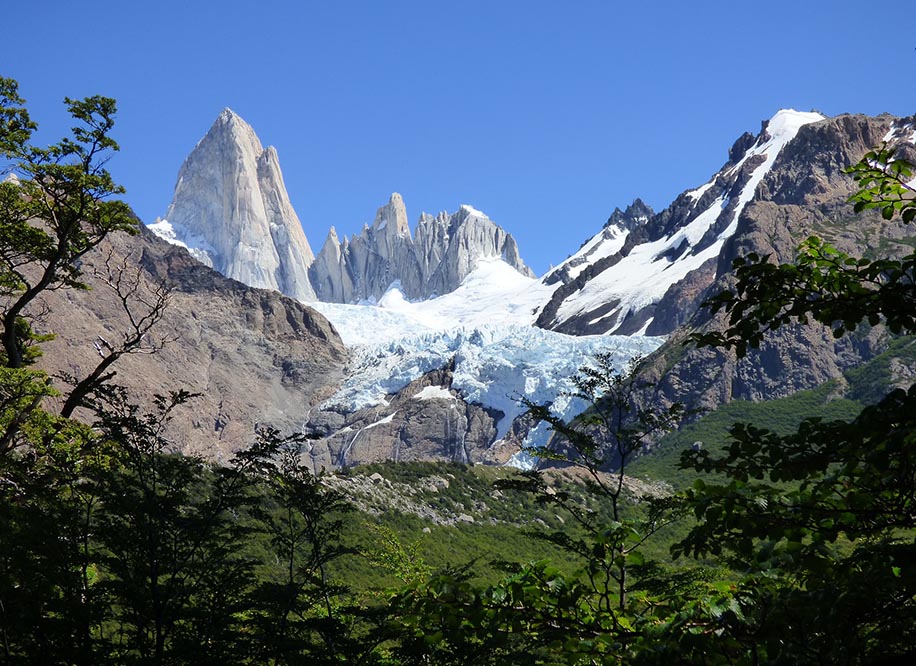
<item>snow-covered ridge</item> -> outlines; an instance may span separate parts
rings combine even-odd
[[[594,311],[612,300],[618,300],[620,305],[591,323],[607,319],[610,324],[623,321],[628,313],[658,302],[672,286],[719,254],[725,241],[736,232],[738,219],[744,207],[754,196],[758,185],[772,167],[783,147],[793,140],[801,126],[824,119],[820,114],[799,112],[791,109],[778,111],[768,122],[765,136],[747,151],[739,162],[722,175],[726,178],[735,174],[750,160],[758,156],[764,157],[738,195],[736,204],[726,195],[720,196],[705,209],[696,214],[690,222],[667,237],[638,245],[617,263],[593,278],[578,292],[563,301],[557,311],[557,320],[562,321]],[[700,242],[722,214],[730,214],[729,223],[710,244],[697,248]],[[687,194],[695,206],[713,181]]]

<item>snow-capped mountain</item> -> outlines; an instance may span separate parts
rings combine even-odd
[[[228,107],[219,116],[185,161],[180,170],[173,198],[164,219],[150,225],[152,231],[167,241],[187,247],[193,256],[224,275],[251,286],[277,290],[302,301],[314,300],[315,295],[308,278],[308,268],[314,257],[300,222],[291,204],[284,184],[276,150],[272,147],[264,148],[251,127]]]
[[[616,332],[622,334],[646,333],[656,335],[669,333],[684,320],[672,314],[680,308],[687,317],[696,306],[687,302],[685,287],[693,294],[701,293],[713,280],[719,256],[726,241],[735,234],[742,211],[755,196],[759,184],[772,168],[781,152],[795,137],[801,127],[825,119],[820,114],[781,110],[765,123],[757,138],[745,133],[735,144],[724,167],[701,187],[683,193],[666,209],[656,216],[640,202],[615,217],[577,253],[546,276],[545,281],[563,281],[539,316],[538,326],[575,334]]]
[[[423,215],[412,235],[403,199],[395,193],[359,235],[341,241],[333,228],[308,273],[319,301],[311,303],[335,325],[351,354],[341,383],[302,416],[302,424],[323,435],[311,448],[316,468],[377,460],[426,458],[495,462],[518,461],[520,446],[544,443],[546,434],[520,419],[519,397],[552,404],[556,413],[571,417],[580,406],[563,398],[571,374],[598,351],[614,351],[622,365],[634,354],[652,352],[670,332],[676,335],[653,357],[667,375],[652,377],[663,400],[682,400],[684,391],[702,394],[701,406],[712,407],[731,397],[759,397],[816,385],[880,348],[869,339],[861,349],[840,349],[810,336],[782,340],[779,352],[744,364],[716,357],[713,373],[699,350],[682,351],[676,332],[687,321],[702,327],[700,303],[717,286],[728,282],[731,259],[749,250],[791,261],[795,246],[807,235],[829,229],[846,205],[851,186],[841,171],[881,139],[911,140],[912,124],[853,116],[825,119],[819,114],[783,110],[764,123],[759,135],[743,134],[730,149],[727,163],[705,185],[686,191],[659,214],[638,200],[623,210],[616,209],[600,231],[542,279],[533,278],[522,262],[514,240],[479,211],[466,205],[453,214]],[[213,238],[190,222],[155,225],[157,233],[182,242],[207,261],[217,254]],[[183,196],[206,212],[206,224],[219,224],[218,202],[187,189]],[[261,149],[244,132],[228,138],[250,147],[224,151],[231,156]],[[178,190],[206,180],[189,178],[184,166],[170,214],[178,209]],[[203,173],[220,171],[211,164]]]

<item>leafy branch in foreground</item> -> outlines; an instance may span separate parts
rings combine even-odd
[[[104,165],[119,146],[110,136],[116,111],[115,100],[97,95],[80,100],[64,99],[69,112],[77,123],[72,129],[72,135],[44,149],[29,143],[38,124],[31,120],[14,80],[0,77],[0,156],[8,162],[4,170],[17,177],[0,183],[0,293],[5,301],[0,326],[0,338],[4,364],[13,368],[23,367],[29,360],[25,349],[31,342],[23,322],[28,320],[29,308],[43,291],[64,287],[84,289],[79,260],[113,231],[137,232],[137,222],[126,203],[111,197],[124,194],[124,188],[116,183]]]

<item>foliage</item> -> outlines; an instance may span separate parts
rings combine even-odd
[[[79,260],[113,231],[136,232],[136,221],[125,203],[111,198],[124,192],[104,166],[110,153],[119,149],[110,135],[116,111],[115,101],[98,95],[81,100],[65,99],[69,112],[77,124],[72,129],[72,135],[44,149],[29,143],[37,125],[30,117],[14,80],[0,77],[0,155],[9,162],[6,170],[19,178],[0,184],[0,294],[6,303],[0,323],[4,365],[18,369],[28,363],[27,349],[32,343],[29,326],[24,325],[30,315],[28,308],[43,291],[63,287],[83,289]]]
[[[916,385],[907,391],[897,389],[850,421],[804,420],[793,433],[781,434],[742,423],[731,428],[731,442],[722,454],[712,455],[706,450],[684,452],[682,465],[701,473],[717,473],[723,481],[698,481],[681,498],[697,519],[686,538],[674,548],[677,554],[724,557],[741,576],[731,593],[743,611],[720,629],[745,645],[745,662],[858,664],[913,659],[916,642],[916,556],[914,498],[916,459]],[[914,334],[914,253],[899,260],[850,258],[814,238],[802,245],[797,263],[774,266],[759,256],[736,262],[736,293],[724,292],[711,299],[711,307],[729,312],[729,328],[722,334],[696,336],[699,343],[734,347],[741,356],[768,332],[790,321],[812,320],[832,326],[838,338],[865,322],[873,326],[883,321],[892,332]],[[877,151],[850,170],[863,188],[852,198],[858,210],[877,208],[888,221],[898,212],[911,221],[915,204],[905,180],[912,176],[912,166],[892,160],[889,151]]]
[[[617,372],[610,355],[602,354],[573,378],[575,396],[587,402],[589,409],[569,423],[551,413],[548,406],[526,403],[532,416],[548,423],[556,435],[551,446],[534,452],[543,460],[560,461],[584,471],[588,490],[607,501],[608,512],[594,512],[566,490],[547,483],[542,473],[534,471],[496,482],[497,488],[530,492],[539,503],[563,510],[573,523],[560,529],[534,532],[537,536],[562,549],[578,566],[571,574],[545,561],[509,566],[510,576],[487,588],[474,587],[466,570],[446,570],[427,584],[416,586],[398,599],[405,631],[401,651],[406,663],[463,663],[462,658],[488,664],[537,664],[611,663],[637,648],[644,636],[640,624],[653,616],[669,589],[667,570],[647,563],[642,547],[649,538],[676,517],[665,500],[643,501],[646,510],[624,512],[627,464],[652,436],[670,427],[683,412],[678,404],[663,412],[650,412],[637,404],[640,359],[635,359],[624,372]]]

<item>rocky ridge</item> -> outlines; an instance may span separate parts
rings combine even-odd
[[[420,216],[415,237],[411,235],[405,205],[400,193],[393,193],[387,204],[378,209],[372,225],[366,225],[359,235],[340,241],[333,227],[309,272],[319,300],[327,302],[348,303],[379,300],[392,285],[396,286],[406,298],[413,300],[424,300],[454,291],[477,266],[480,259],[497,257],[522,274],[533,278],[531,271],[522,261],[514,238],[494,223],[484,214],[469,206],[462,206],[455,214],[440,213],[435,216],[424,213]]]
[[[877,251],[885,255],[906,251],[916,237],[916,225],[888,224],[876,212],[855,213],[848,199],[858,187],[842,170],[855,163],[869,150],[885,141],[898,141],[900,154],[910,160],[916,158],[915,133],[899,129],[912,126],[913,120],[887,116],[844,115],[803,126],[784,150],[768,174],[760,182],[755,199],[747,204],[737,221],[737,232],[725,243],[710,273],[710,283],[697,292],[702,299],[732,285],[731,260],[752,253],[771,256],[774,262],[793,262],[798,245],[808,236],[817,235],[843,251],[859,257]],[[647,374],[655,383],[653,399],[665,403],[690,398],[692,408],[710,409],[735,399],[759,401],[780,397],[842,377],[842,373],[885,350],[891,335],[882,326],[864,327],[836,341],[828,328],[814,325],[784,327],[767,335],[761,347],[739,360],[730,352],[682,345],[691,331],[720,330],[727,324],[721,314],[712,318],[706,310],[696,310],[654,355]]]
[[[698,308],[702,292],[712,281],[723,245],[739,230],[739,217],[748,203],[761,197],[758,186],[787,146],[791,144],[802,127],[823,120],[820,114],[782,110],[765,122],[757,137],[744,133],[731,148],[728,161],[705,185],[682,194],[666,209],[655,215],[641,202],[636,202],[624,212],[616,211],[602,231],[586,243],[580,251],[544,278],[560,284],[540,313],[537,325],[575,335],[601,333],[663,335],[671,333]]]

